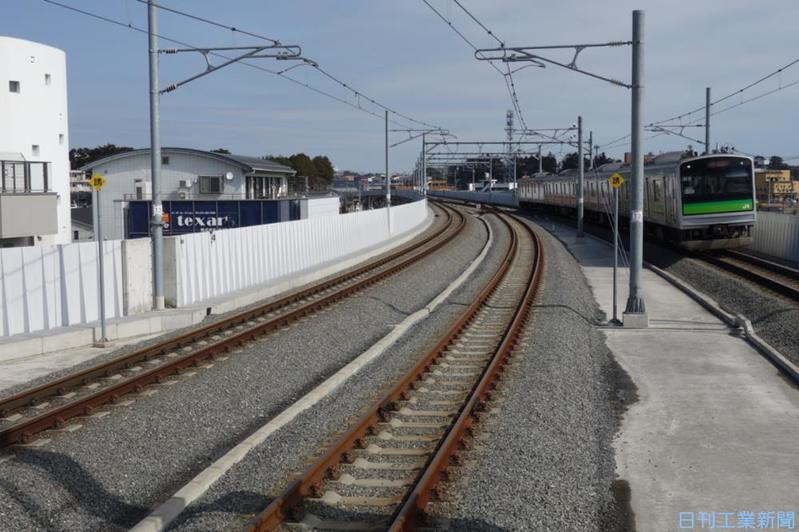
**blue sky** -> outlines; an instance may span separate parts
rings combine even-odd
[[[160,0],[165,5],[304,47],[304,55],[367,95],[407,115],[448,128],[462,140],[502,140],[505,110],[511,105],[502,75],[473,58],[473,51],[420,0],[240,0],[224,2],[205,0]],[[799,57],[798,2],[786,0],[707,0],[689,3],[664,0],[604,1],[461,0],[463,4],[510,46],[629,40],[632,9],[646,10],[645,122],[660,120],[703,105],[705,85],[713,87],[714,97],[725,95]],[[383,122],[379,119],[270,74],[242,66],[230,66],[162,97],[162,145],[205,148],[225,147],[237,153],[253,155],[305,153],[329,155],[337,167],[366,171],[383,169]],[[68,62],[71,146],[92,146],[108,142],[139,147],[148,145],[147,47],[145,35],[82,16],[38,0],[4,0],[0,9],[0,34],[46,43],[65,50]],[[530,127],[568,127],[580,113],[599,145],[629,133],[629,91],[556,67],[523,69],[514,76],[524,118]],[[751,154],[799,156],[796,134],[799,85],[713,117],[712,142],[728,143]],[[234,46],[258,43],[255,39],[161,11],[159,33],[200,46]],[[135,0],[58,0],[71,5],[145,28],[147,6]],[[585,50],[578,65],[617,79],[629,80],[629,48]],[[478,46],[494,46],[493,41],[450,0],[429,0]],[[201,56],[162,56],[161,85],[188,77],[205,67]],[[297,79],[357,104],[357,99],[305,66],[290,72]],[[756,88],[726,101],[725,106],[799,80],[799,64]],[[416,140],[391,150],[391,170],[410,170],[421,146]],[[667,135],[646,140],[645,149],[656,152],[684,148],[689,142]],[[262,59],[261,66],[278,70],[286,64]],[[568,53],[552,52],[549,57],[568,61]],[[624,145],[608,150],[612,155],[621,156]],[[685,133],[702,138],[700,130]]]

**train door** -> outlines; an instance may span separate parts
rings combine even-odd
[[[665,217],[666,225],[676,226],[677,223],[676,218],[676,205],[677,201],[675,191],[676,177],[672,174],[667,174],[664,178],[664,190],[665,212]]]

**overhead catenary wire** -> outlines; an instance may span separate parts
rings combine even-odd
[[[230,26],[216,21],[202,17],[159,4],[155,5],[158,9],[176,14],[198,21],[245,35],[261,39],[270,42],[275,45],[281,44],[279,40],[278,40],[241,29],[234,26]],[[148,4],[148,0],[137,0],[138,2],[146,5]]]
[[[440,127],[417,119],[416,119],[383,104],[351,86],[351,85],[338,78],[315,62],[306,63],[306,65],[317,70],[326,77],[354,95],[358,99],[362,98],[376,106],[408,121],[414,123],[430,128],[436,129]],[[201,17],[189,13],[164,6],[159,3],[158,7],[173,13],[212,25],[268,41],[274,44],[282,44],[278,40],[251,32],[243,30],[239,28]],[[149,0],[137,0],[141,3],[147,4]],[[279,72],[282,74],[286,70]]]
[[[778,75],[797,64],[799,64],[799,58],[797,58],[737,90],[729,93],[715,100],[710,102],[711,107],[742,94],[746,91]],[[728,111],[764,97],[786,89],[799,84],[799,80],[783,85],[781,85],[777,88],[747,99],[718,111],[710,112],[712,116]],[[655,126],[676,120],[681,121],[699,112],[704,112],[706,106],[702,105],[690,111],[661,120],[649,123],[648,126]],[[631,137],[628,134],[601,145],[600,149],[608,149],[614,147],[613,145],[620,141]],[[704,120],[704,116],[685,123],[686,125],[695,124]]]
[[[513,78],[513,73],[508,62],[506,65],[506,72],[497,66],[494,61],[488,61],[489,65],[497,71],[504,79],[513,108],[519,118],[520,123],[524,126],[524,129],[528,129],[517,95]],[[427,0],[421,0],[444,22],[465,42],[477,53],[478,47],[467,37],[445,16]],[[455,0],[455,4],[469,16],[474,21],[489,35],[504,47],[504,42],[481,22],[466,8],[459,1]]]
[[[384,121],[384,114],[355,104],[341,97],[285,74],[289,69],[277,71],[244,60],[237,62],[244,66],[280,77],[314,92],[380,119]],[[55,0],[41,0],[44,2],[111,24],[126,28],[139,33],[148,34],[148,30],[137,26],[131,23],[127,23],[102,15],[95,13]],[[347,90],[359,98],[363,98],[385,111],[386,110],[408,122],[411,122],[428,127],[438,128],[427,123],[413,118],[386,106],[374,99],[347,87]],[[161,40],[189,48],[197,48],[196,46],[181,40],[171,38],[163,34],[156,34]],[[216,52],[210,52],[209,55],[225,60],[231,60],[230,56]],[[407,127],[407,124],[389,118],[389,122],[402,127]],[[228,29],[233,28],[213,21],[207,21],[207,23]],[[251,34],[259,38],[271,41],[272,38]],[[201,21],[206,22],[202,17],[196,17],[186,14],[186,15]],[[316,69],[316,62],[305,64]],[[251,33],[236,29],[237,32],[249,34]],[[347,85],[339,81],[343,86]]]
[[[799,63],[799,58],[798,58],[791,61],[785,65],[763,76],[757,80],[748,84],[743,87],[715,100],[710,102],[711,106],[721,103],[754,87],[781,73],[785,70]],[[648,125],[658,125],[671,120],[680,120],[701,111],[704,111],[705,106],[703,105],[688,112],[656,122],[652,123]]]

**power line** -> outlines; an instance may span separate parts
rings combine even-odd
[[[155,5],[158,9],[180,15],[188,18],[235,32],[268,41],[275,45],[282,44],[278,40],[240,29],[236,27],[227,25],[208,19],[182,11],[159,4]],[[143,4],[148,5],[148,0],[136,0]]]
[[[459,0],[454,0],[455,4],[456,4],[476,23],[489,35],[492,37],[503,47],[505,46],[504,42],[500,39],[479,20],[465,7],[461,3]]]
[[[730,110],[741,106],[764,97],[786,89],[794,86],[799,85],[799,80],[787,84],[777,88],[758,95],[742,101],[738,103],[732,105],[715,112],[711,113],[711,116],[714,116]]]
[[[711,106],[718,104],[744,92],[777,75],[796,64],[799,63],[799,58],[798,58],[762,77],[757,80],[710,103]],[[704,111],[705,106],[700,106],[693,110],[670,118],[649,124],[650,125],[657,125],[668,121],[681,119],[701,111]]]
[[[523,114],[516,90],[510,63],[506,63],[506,74],[502,74],[505,77],[512,103],[522,125],[524,129],[528,129]],[[498,42],[501,47],[505,47],[505,42],[501,39],[474,15],[458,0],[453,0],[458,7],[462,10],[492,38]]]
[[[415,119],[385,105],[366,95],[333,75],[319,66],[317,62],[307,63],[310,67],[314,68],[326,77],[348,91],[352,92],[356,98],[363,98],[376,106],[388,111],[393,114],[411,122],[431,128],[439,128],[437,126],[421,121]],[[277,40],[247,31],[212,20],[200,17],[189,13],[164,6],[159,4],[158,7],[165,10],[185,17],[229,30],[269,41],[277,45],[281,43]],[[141,3],[147,4],[148,0],[137,0]]]
[[[321,95],[383,120],[385,115],[351,102],[341,97],[285,74],[289,70],[293,67],[278,71],[245,61],[238,61],[241,65],[280,77]],[[308,60],[303,64],[318,70],[326,76],[334,80],[356,96],[359,102],[361,97],[376,106],[408,121],[428,127],[440,129],[425,122],[413,118],[386,106],[360,92],[356,91],[340,80],[332,78],[331,74],[321,70],[315,62]],[[85,10],[54,0],[41,0],[44,2],[111,24],[126,28],[130,30],[145,34],[150,33],[146,29],[108,17]],[[270,41],[279,42],[267,37],[262,36],[189,14],[165,8],[178,14],[220,27],[236,31]],[[182,46],[193,48],[198,48],[189,43],[158,34],[159,39]],[[215,52],[210,52],[209,55],[226,60],[231,60],[229,56]],[[394,120],[388,120],[393,124],[404,127],[408,125]]]
[[[495,69],[504,79],[508,93],[515,111],[524,129],[528,129],[521,108],[516,91],[511,69],[509,64],[506,64],[506,73],[492,61],[488,61],[489,65]],[[464,41],[476,52],[479,48],[459,30],[455,27],[451,21],[447,18],[427,0],[422,1],[443,21]],[[503,46],[504,42],[500,39],[457,0],[454,0],[456,4],[461,9],[489,35]]]
[[[744,92],[779,74],[798,63],[799,63],[799,58],[791,61],[785,65],[763,76],[757,80],[710,103],[711,106],[718,104]],[[712,116],[728,111],[750,102],[799,84],[799,80],[786,85],[782,85],[778,88],[740,102],[717,111],[711,113]],[[688,112],[665,119],[650,123],[648,126],[654,126],[675,120],[681,120],[698,112],[705,110],[705,106],[701,106]],[[604,148],[615,147],[610,145],[630,137],[630,135],[629,134],[604,144],[599,148]],[[702,121],[705,117],[700,117],[689,122],[686,124],[694,124]]]

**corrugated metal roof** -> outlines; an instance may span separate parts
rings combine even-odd
[[[276,173],[292,175],[297,174],[294,170],[286,166],[270,160],[247,156],[222,154],[213,152],[188,148],[162,147],[161,149],[162,155],[166,155],[179,153],[202,156],[231,163],[242,168],[246,173],[257,172]],[[121,159],[134,156],[149,155],[151,149],[145,148],[119,153],[93,162],[83,166],[80,170],[85,171],[110,162]]]
[[[267,172],[286,173],[295,174],[296,172],[291,168],[271,160],[248,156],[223,154],[223,156],[232,159],[239,161],[243,165],[251,167],[254,171]]]

